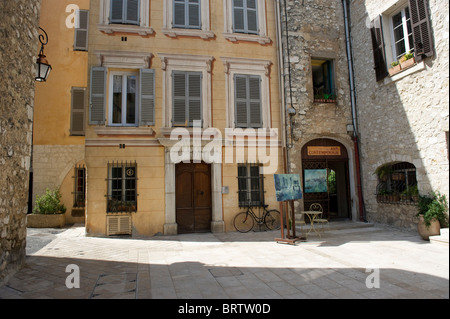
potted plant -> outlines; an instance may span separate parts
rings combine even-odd
[[[33,210],[33,213],[27,216],[27,227],[44,228],[63,227],[65,224],[65,215],[66,209],[65,205],[61,203],[61,194],[59,190],[51,190],[47,189],[45,194],[36,198],[35,206]]]
[[[401,69],[405,69],[413,65],[415,62],[414,54],[410,52],[408,52],[402,56],[399,61],[401,66]]]
[[[375,170],[375,173],[378,177],[380,181],[387,181],[389,176],[392,172],[392,166],[387,164],[379,167]]]
[[[421,237],[425,240],[429,240],[429,236],[439,235],[441,226],[444,227],[448,227],[448,204],[445,195],[441,195],[440,193],[431,192],[428,196],[419,196],[418,205],[418,212],[416,216],[419,218],[418,227],[418,231]]]
[[[388,71],[389,71],[389,75],[391,76],[396,74],[397,73],[401,71],[401,66],[399,62],[397,61],[395,61],[391,63],[391,66]]]

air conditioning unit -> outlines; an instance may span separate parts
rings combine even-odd
[[[122,215],[118,216],[107,216],[107,234],[108,236],[115,235],[131,235],[131,216],[129,215]]]

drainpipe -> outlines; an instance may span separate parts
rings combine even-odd
[[[354,78],[353,65],[352,51],[350,33],[348,11],[348,0],[342,0],[344,15],[345,34],[346,42],[347,53],[349,74],[350,90],[351,100],[352,120],[353,130],[353,138],[355,153],[355,161],[357,180],[357,188],[359,208],[359,217],[360,221],[366,221],[365,211],[363,201],[363,194],[361,182],[360,152],[358,135],[358,128],[356,108],[356,99]]]

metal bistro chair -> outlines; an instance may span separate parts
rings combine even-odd
[[[327,225],[329,228],[328,220],[324,218],[323,217],[323,210],[322,206],[318,203],[313,203],[312,205],[311,203],[309,210],[312,211],[320,211],[321,213],[317,215],[318,216],[314,219],[314,223],[320,224],[323,232],[324,230],[324,224],[328,224]]]

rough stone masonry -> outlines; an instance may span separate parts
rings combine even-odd
[[[41,0],[23,0],[7,1],[1,0],[0,6],[0,152],[0,286],[6,279],[22,266],[25,257],[26,237],[26,218],[27,210],[29,174],[31,158],[33,111],[34,100],[35,76],[34,57],[38,55],[39,44],[38,37]]]

